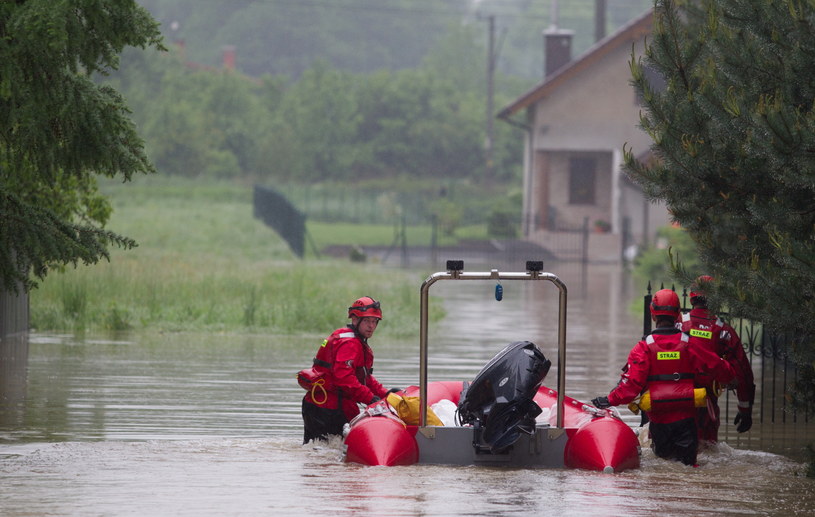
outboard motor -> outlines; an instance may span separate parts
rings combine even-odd
[[[469,424],[481,429],[481,439],[491,452],[499,452],[517,441],[521,432],[532,434],[535,428],[535,419],[542,411],[534,401],[533,398],[549,370],[551,363],[534,343],[527,341],[512,342],[487,363],[463,394],[458,407],[459,420],[463,424]]]

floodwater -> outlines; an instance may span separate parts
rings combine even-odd
[[[650,516],[725,515],[815,515],[815,480],[804,477],[804,461],[774,454],[740,449],[727,443],[701,453],[699,469],[661,460],[643,447],[641,469],[615,474],[564,469],[517,469],[436,466],[370,467],[342,463],[341,443],[301,445],[300,399],[303,393],[294,380],[294,373],[308,364],[321,337],[206,335],[152,335],[87,336],[31,335],[28,361],[19,375],[4,368],[4,399],[0,414],[0,516],[234,515],[473,516],[534,515]],[[431,328],[429,380],[471,379],[494,354],[512,340],[532,340],[556,363],[557,288],[547,282],[503,281],[504,300],[494,300],[494,282],[440,282],[431,289],[432,303],[443,304],[449,316]],[[639,295],[618,270],[598,268],[589,275],[586,292],[569,287],[566,392],[583,401],[607,392],[617,380],[620,366],[641,332],[641,319],[630,315],[627,304]],[[418,340],[390,343],[377,334],[371,341],[377,355],[376,375],[386,386],[418,384]],[[544,383],[556,387],[555,365]],[[557,272],[570,287],[572,274]],[[628,414],[625,421],[638,426],[638,417]],[[387,294],[382,293],[383,301],[387,326]]]

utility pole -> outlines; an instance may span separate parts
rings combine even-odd
[[[487,131],[485,146],[485,166],[486,164],[485,176],[486,184],[491,187],[494,177],[493,149],[494,147],[494,122],[493,118],[494,104],[494,80],[496,56],[495,45],[495,15],[487,16],[488,24],[487,74],[487,100],[486,115],[487,123],[486,127]]]
[[[595,0],[595,43],[606,37],[606,26],[607,4],[607,0]]]

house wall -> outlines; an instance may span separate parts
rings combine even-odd
[[[533,146],[535,150],[605,150],[620,149],[626,143],[637,155],[647,150],[650,143],[649,137],[637,127],[641,108],[633,88],[629,83],[631,79],[629,64],[631,44],[620,46],[584,68],[554,90],[551,94],[535,104],[533,117],[535,130]],[[642,52],[642,41],[635,44],[635,51]]]
[[[597,58],[590,55],[583,58],[579,69],[531,107],[528,112],[533,130],[529,188],[533,191],[528,200],[526,221],[535,221],[528,228],[527,236],[535,241],[536,232],[562,225],[579,225],[587,216],[591,225],[597,220],[604,220],[612,225],[611,233],[620,236],[625,220],[630,233],[626,243],[620,238],[613,256],[623,256],[619,247],[652,241],[657,228],[667,223],[668,215],[663,206],[648,203],[638,188],[626,181],[620,169],[623,145],[637,156],[647,151],[651,143],[650,138],[638,127],[641,108],[631,81],[629,64],[633,41],[627,41]],[[570,161],[571,157],[593,157],[597,162],[594,205],[574,204],[569,203]],[[641,39],[634,44],[635,55],[640,55],[643,47]]]

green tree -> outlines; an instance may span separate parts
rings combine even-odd
[[[47,0],[0,1],[0,288],[17,291],[20,285],[26,290],[36,286],[36,278],[43,279],[50,267],[79,262],[94,263],[107,256],[110,244],[128,248],[135,245],[135,241],[103,229],[111,210],[109,204],[98,192],[95,179],[98,174],[129,180],[135,172],[153,172],[122,96],[112,87],[93,83],[93,74],[104,74],[117,67],[119,54],[125,46],[162,46],[157,24],[147,12],[133,1],[101,2],[90,0],[51,1]]]
[[[654,28],[644,61],[632,62],[633,79],[648,108],[640,123],[654,140],[653,151],[659,159],[652,165],[641,164],[628,152],[625,162],[629,173],[651,197],[665,200],[674,217],[687,231],[696,244],[699,260],[706,272],[718,278],[711,302],[719,309],[726,306],[734,315],[761,321],[768,327],[804,337],[794,347],[806,375],[815,367],[815,349],[810,321],[815,317],[815,114],[815,60],[815,3],[796,0],[707,0],[695,1],[661,0],[656,2]],[[667,83],[663,91],[654,89],[647,80],[646,66],[660,73]],[[686,283],[692,276],[677,262],[674,272]]]
[[[237,72],[199,66],[185,61],[181,47],[160,55],[128,50],[123,56],[121,69],[110,75],[110,83],[125,94],[133,109],[133,117],[144,137],[146,149],[157,169],[165,173],[190,176],[255,177],[270,181],[325,181],[356,182],[378,180],[413,182],[423,180],[477,181],[484,173],[485,108],[486,102],[484,47],[476,43],[484,35],[470,26],[453,28],[417,69],[356,74],[340,71],[324,60],[316,62],[294,82],[283,76],[264,76],[260,81]],[[519,177],[522,142],[514,128],[497,124],[495,147],[496,176],[507,183]]]
[[[247,74],[258,77],[264,74],[285,75],[298,78],[318,59],[324,59],[334,67],[343,71],[361,74],[383,69],[397,70],[416,66],[436,41],[443,36],[448,24],[461,19],[470,4],[469,0],[389,0],[385,2],[373,2],[369,0],[317,1],[261,0],[140,0],[166,28],[166,37],[186,41],[189,59],[212,66],[220,65],[223,45],[231,45],[237,48],[237,68]]]
[[[123,67],[109,78],[110,83],[126,95],[134,112],[133,118],[144,138],[147,151],[156,168],[165,173],[194,177],[200,176],[226,178],[269,175],[275,161],[269,154],[272,113],[279,107],[283,81],[266,76],[261,81],[230,70],[202,68],[185,63],[180,48],[168,53],[147,55],[130,48],[122,57]]]
[[[306,71],[296,85],[288,90],[284,96],[278,115],[280,121],[286,124],[301,157],[295,174],[302,181],[332,179],[343,180],[351,178],[357,150],[354,144],[360,119],[356,101],[356,89],[357,79],[351,74],[337,70],[324,61],[317,61],[313,67]]]
[[[361,119],[357,143],[363,151],[356,163],[360,176],[367,177],[400,176],[419,178],[458,178],[474,176],[475,169],[481,162],[481,153],[483,109],[474,112],[473,96],[442,77],[424,70],[405,70],[395,73],[383,71],[372,75],[358,89],[358,102]]]
[[[218,150],[212,143],[205,112],[201,109],[203,93],[209,82],[209,73],[188,70],[177,54],[167,56],[152,56],[139,66],[128,65],[124,70],[129,74],[136,76],[124,92],[134,98],[133,109],[145,140],[147,150],[157,169],[163,173],[194,177],[206,174],[208,166],[218,162],[208,155]],[[128,59],[134,53],[128,52]]]

